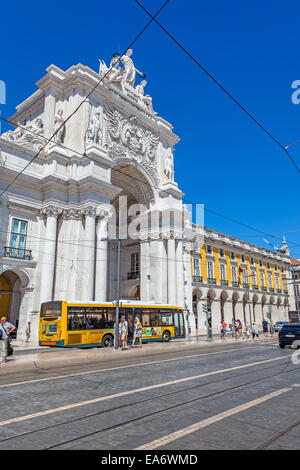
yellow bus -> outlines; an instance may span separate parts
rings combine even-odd
[[[81,302],[51,301],[41,304],[39,324],[39,346],[47,346],[76,347],[81,348],[114,346],[114,326],[116,314],[116,305],[112,302]],[[142,325],[142,341],[160,341],[167,342],[175,338],[185,338],[184,312],[182,308],[170,305],[144,304],[140,301],[120,301],[119,317],[125,316],[128,322],[128,342],[132,342],[134,321],[135,317],[139,318]]]

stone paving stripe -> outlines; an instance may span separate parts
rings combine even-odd
[[[155,389],[160,388],[201,378],[231,371],[245,368],[280,360],[286,359],[286,355],[282,357],[265,360],[237,366],[231,368],[214,371],[193,376],[162,383],[157,384],[114,394],[71,404],[52,409],[21,416],[0,422],[0,426],[4,426],[10,424],[19,422],[63,411],[104,401],[129,395]]]
[[[90,371],[81,372],[69,374],[62,374],[62,375],[36,379],[19,382],[8,384],[4,384],[0,385],[0,388],[4,388],[23,385],[28,384],[53,380],[57,380],[72,377],[97,373],[106,372],[123,369],[143,366],[156,364],[160,364],[166,362],[177,361],[179,360],[192,358],[210,355],[221,354],[232,352],[239,352],[242,350],[253,349],[253,347],[264,348],[264,346],[252,346],[250,347],[240,348],[236,349],[223,351],[219,352],[203,353],[195,355],[183,356],[170,359],[151,361],[141,363],[137,363],[130,365],[119,366],[110,368],[102,369],[98,369]]]
[[[230,409],[206,419],[200,421],[192,425],[170,434],[163,437],[155,440],[143,445],[136,448],[133,450],[153,450],[164,446],[174,441],[217,422],[227,418],[233,415],[244,411],[245,410],[278,396],[291,390],[293,388],[287,387],[271,393],[266,395],[262,397],[251,401]]]

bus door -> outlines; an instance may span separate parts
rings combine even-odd
[[[177,337],[184,336],[184,323],[183,317],[181,312],[175,312],[173,313],[174,323],[174,327],[175,337]]]

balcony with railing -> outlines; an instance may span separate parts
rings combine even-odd
[[[228,286],[228,280],[221,279],[220,281],[221,285]]]
[[[232,281],[232,287],[239,287],[239,282],[237,281]]]
[[[23,249],[19,248],[5,246],[4,249],[4,257],[27,260],[32,260],[32,250]]]
[[[202,276],[196,275],[194,275],[193,278],[193,282],[201,282],[202,284],[203,280]]]
[[[243,287],[248,289],[249,287],[249,283],[243,282]]]
[[[207,283],[210,284],[216,284],[216,279],[214,278],[210,278],[210,276],[207,280]]]
[[[277,293],[282,293],[281,289],[279,288],[277,288],[276,292],[277,290]]]
[[[267,288],[265,286],[261,286],[261,290],[263,291],[267,291]]]
[[[128,280],[133,279],[138,279],[140,274],[139,272],[128,272],[127,277]]]
[[[269,290],[270,292],[274,292],[274,288],[270,287]]]
[[[284,290],[284,294],[288,294],[288,290]]]

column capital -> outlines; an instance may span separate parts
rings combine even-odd
[[[63,211],[63,209],[53,205],[49,205],[40,209],[40,217],[43,218],[47,219],[49,216],[58,218],[62,213]]]

